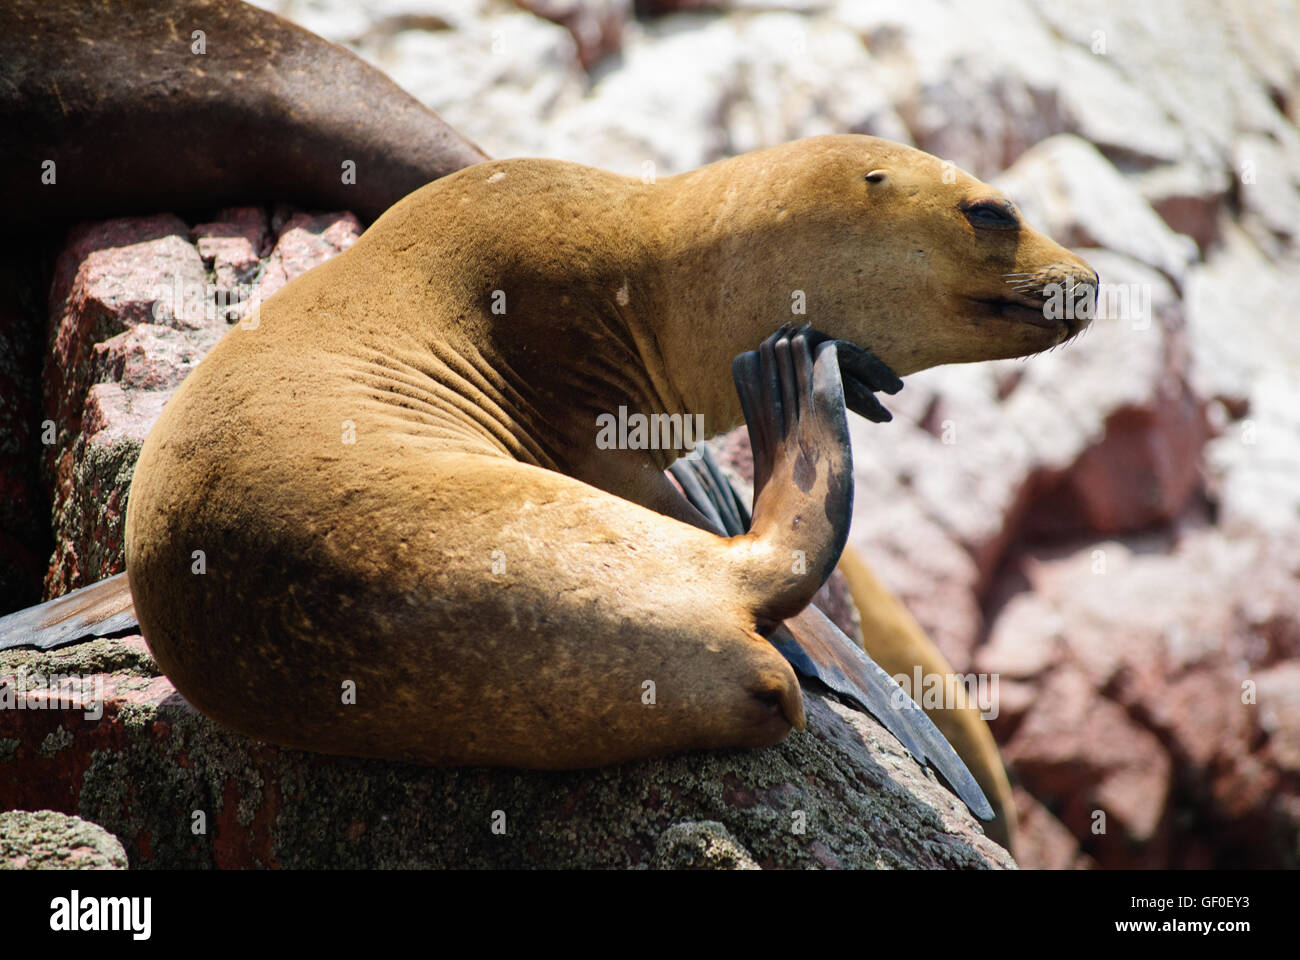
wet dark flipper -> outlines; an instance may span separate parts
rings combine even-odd
[[[865,710],[895,736],[919,763],[931,765],[978,818],[989,821],[994,816],[989,802],[962,760],[926,714],[887,673],[816,608],[810,606],[775,629],[768,638],[802,678],[813,679]],[[704,446],[700,460],[677,460],[671,468],[693,506],[716,524],[718,531],[732,537],[745,533],[748,525],[716,518],[729,516],[728,504],[741,500],[736,490]]]
[[[670,466],[669,471],[680,485],[688,501],[712,523],[716,532],[721,532],[728,536],[738,536],[747,533],[750,525],[750,512],[734,486],[722,470],[710,448],[704,443],[695,448],[701,453],[698,459],[680,458]]]
[[[834,340],[828,335],[811,328],[805,328],[804,332],[813,348],[827,341],[835,342],[847,409],[875,422],[889,422],[893,417],[875,396],[875,391],[895,395],[902,387],[902,381],[892,370],[867,349],[848,341]]]
[[[847,539],[853,496],[852,458],[835,344],[827,341],[813,350],[804,334],[785,326],[755,350],[742,354],[733,361],[733,376],[748,427],[754,462],[754,505],[749,535],[763,544],[784,568],[772,583],[772,592],[758,599],[757,617],[766,630],[803,608],[832,572]]]
[[[883,669],[818,610],[811,606],[777,627],[768,638],[802,677],[816,680],[837,694],[857,704],[889,730],[920,763],[932,766],[979,819],[988,821],[994,816],[990,804],[966,766],[928,716]],[[708,517],[729,537],[745,533],[748,526],[730,518],[729,504],[740,502],[739,495],[705,446],[700,460],[676,460],[671,469],[693,506]]]
[[[920,763],[931,765],[975,815],[985,821],[995,816],[987,799],[967,767],[928,716],[889,675],[815,607],[808,606],[773,629],[768,638],[801,677],[814,679],[862,708],[889,730]],[[775,387],[770,366],[765,369],[760,351],[738,357],[733,369],[755,452],[755,475],[758,479],[760,450],[788,435],[788,393]],[[742,523],[730,507],[741,499],[705,446],[698,461],[678,460],[671,468],[693,506],[710,519],[720,533],[735,537],[748,531],[749,522]],[[890,418],[871,393],[876,390],[894,393],[902,382],[868,352],[849,344],[835,343],[847,394],[850,377],[884,415],[871,418],[884,421]],[[830,338],[805,329],[804,342],[826,343]],[[764,387],[774,407],[766,408],[757,386]],[[784,328],[766,346],[781,337],[790,339],[790,329]],[[771,483],[773,473],[770,468],[764,472],[765,483]]]
[[[879,666],[856,644],[846,636],[817,608],[810,606],[796,616],[788,619],[768,638],[800,675],[815,678],[838,694],[852,700],[889,730],[922,765],[928,764],[942,777],[977,818],[986,821],[993,820],[994,813],[985,795],[963,761],[920,706]]]
[[[0,650],[28,646],[44,649],[52,649],[95,637],[108,636],[138,629],[127,576],[123,573],[73,591],[56,599],[0,617]]]

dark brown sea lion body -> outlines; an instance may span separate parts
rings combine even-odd
[[[485,154],[381,73],[349,52],[267,11],[233,0],[96,0],[79,4],[61,0],[5,0],[0,5],[0,206],[7,219],[22,222],[215,207],[260,199],[351,210],[368,221],[423,184],[485,158]],[[345,183],[345,161],[355,164],[355,183]],[[54,183],[42,182],[52,160]]]

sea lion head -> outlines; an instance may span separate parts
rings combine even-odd
[[[873,225],[865,240],[871,265],[861,273],[875,286],[898,290],[892,302],[867,306],[857,318],[845,310],[848,338],[869,348],[900,374],[939,364],[1023,356],[1063,343],[1082,331],[1091,317],[1099,277],[1087,263],[1026,223],[1013,200],[951,164],[918,150],[868,137],[863,150],[837,143],[826,153],[822,183],[831,190],[838,176],[858,181],[849,209],[866,213]],[[831,253],[845,271],[858,261],[858,251],[832,242]]]
[[[713,223],[726,224],[732,235],[720,281],[735,291],[747,283],[761,291],[751,330],[742,333],[757,344],[774,321],[802,323],[868,349],[900,375],[941,364],[1024,356],[1058,345],[1079,334],[1090,318],[1099,277],[1087,263],[1027,224],[1014,203],[1002,193],[952,165],[920,150],[874,137],[847,135],[808,138],[725,161],[700,180],[702,208]]]

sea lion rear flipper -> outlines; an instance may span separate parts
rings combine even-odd
[[[978,783],[944,736],[925,713],[890,676],[816,608],[811,606],[774,629],[768,638],[801,677],[814,679],[860,706],[890,731],[920,763],[932,765],[976,816],[988,822],[995,814]],[[669,467],[691,504],[730,537],[746,533],[749,519],[740,498],[707,446],[701,446],[699,460],[678,459]]]
[[[733,485],[723,472],[708,444],[701,444],[695,448],[700,454],[699,459],[681,458],[670,464],[669,471],[681,487],[689,503],[709,519],[716,531],[729,536],[739,536],[748,532],[751,520],[750,512]]]
[[[769,557],[786,567],[782,577],[758,598],[754,611],[763,633],[803,608],[831,574],[847,539],[853,499],[852,457],[835,343],[825,342],[813,349],[803,331],[784,326],[754,350],[738,355],[732,363],[733,377],[749,433],[754,465],[754,504],[749,538]]]
[[[127,575],[122,573],[38,605],[0,617],[0,650],[28,646],[51,649],[93,637],[107,636],[138,628]]]

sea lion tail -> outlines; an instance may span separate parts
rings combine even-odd
[[[97,582],[41,604],[11,613],[0,618],[0,650],[29,646],[47,650],[95,637],[113,635],[138,628],[127,575],[122,573]]]

